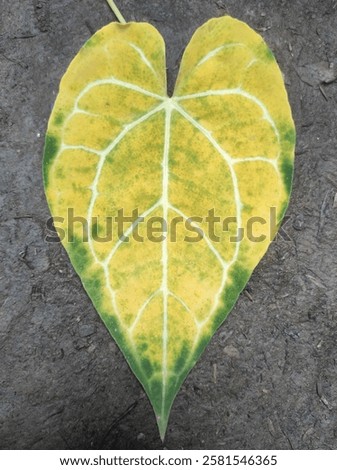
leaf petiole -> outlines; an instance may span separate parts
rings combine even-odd
[[[120,23],[125,24],[126,24],[126,20],[124,18],[113,0],[107,0],[107,2],[115,15]]]

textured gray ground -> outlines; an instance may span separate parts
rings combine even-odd
[[[251,278],[247,294],[243,293],[229,318],[214,337],[205,353],[182,387],[173,407],[166,442],[166,448],[229,449],[298,449],[337,448],[337,359],[336,291],[337,274],[336,253],[337,231],[337,81],[337,2],[333,0],[276,0],[272,1],[242,0],[120,0],[119,4],[126,18],[152,22],[167,40],[170,88],[174,81],[182,52],[193,31],[207,19],[227,13],[244,20],[263,34],[274,52],[284,72],[298,132],[296,170],[293,193],[286,230],[291,241],[276,240]],[[0,79],[1,87],[0,110],[0,257],[1,261],[0,282],[0,447],[16,449],[162,448],[151,407],[140,386],[91,305],[61,246],[45,242],[45,224],[49,215],[42,187],[41,166],[44,132],[60,79],[71,59],[89,35],[113,19],[105,0],[53,0],[0,0]]]

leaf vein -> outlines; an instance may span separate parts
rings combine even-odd
[[[200,229],[202,233],[202,237],[205,241],[209,248],[213,253],[216,257],[223,269],[227,269],[227,264],[219,252],[214,246],[210,239],[209,239],[205,233],[197,223],[193,221],[190,221],[191,225],[196,228]],[[190,220],[190,218],[179,209],[174,206],[170,204],[169,207],[171,210],[175,212],[186,220]]]
[[[203,64],[215,56],[220,52],[225,49],[227,49],[235,47],[248,47],[244,44],[242,43],[229,43],[231,44],[226,44],[218,47],[214,49],[207,54],[197,63],[197,67]]]
[[[242,96],[251,101],[255,103],[261,110],[263,114],[263,118],[270,124],[274,132],[278,142],[279,147],[280,145],[280,135],[276,125],[269,112],[267,108],[261,100],[241,88],[232,88],[220,90],[209,90],[202,92],[176,97],[175,98],[176,101],[181,101],[191,99],[197,99],[212,96],[216,96],[235,95]]]

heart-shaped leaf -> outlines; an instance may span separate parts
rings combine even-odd
[[[165,433],[170,409],[177,391],[216,330],[226,317],[273,237],[287,207],[292,178],[295,132],[283,80],[273,55],[260,36],[245,24],[228,16],[209,21],[197,30],[185,52],[173,97],[169,98],[166,92],[165,51],[164,42],[156,29],[146,23],[110,24],[99,31],[86,43],[72,62],[62,80],[59,93],[49,122],[44,159],[44,178],[46,194],[58,233],[75,269],[98,312],[149,396],[155,412],[162,438]]]

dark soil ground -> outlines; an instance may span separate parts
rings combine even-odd
[[[337,0],[170,0],[120,0],[118,4],[128,20],[148,21],[159,29],[167,41],[169,82],[172,89],[182,52],[194,30],[210,17],[229,14],[245,21],[262,34],[274,52],[284,73],[298,133],[296,167],[293,194],[285,228],[290,240],[278,237],[257,269],[230,316],[214,337],[202,358],[187,379],[174,403],[165,445],[172,449],[337,449],[337,326],[336,322],[337,290],[337,80]],[[142,389],[91,304],[61,245],[46,243],[46,224],[49,214],[42,187],[41,164],[45,129],[61,77],[82,44],[99,28],[114,19],[104,0],[11,0],[0,0],[0,159],[0,257],[1,261],[0,282],[0,448],[49,449],[162,448],[151,407]]]

